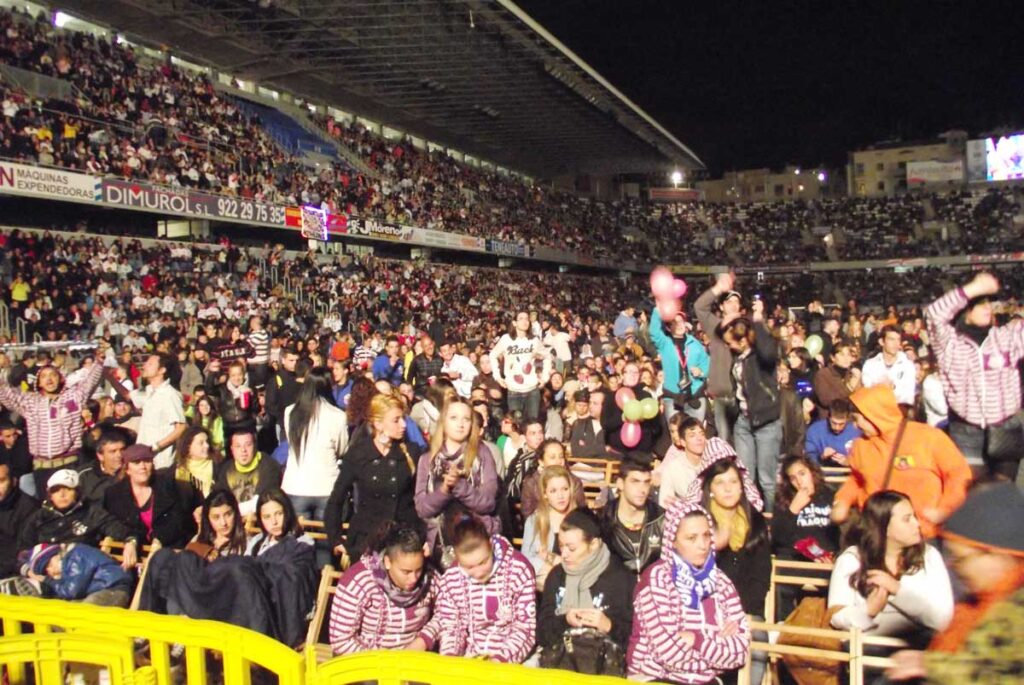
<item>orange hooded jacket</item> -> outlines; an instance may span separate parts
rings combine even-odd
[[[966,497],[966,489],[971,480],[971,471],[962,453],[945,433],[924,423],[908,421],[894,459],[894,465],[888,488],[908,496],[920,521],[922,534],[930,538],[938,534],[938,526],[924,515],[930,509],[938,510],[943,519],[961,505]],[[835,502],[861,508],[870,495],[883,489],[890,457],[902,417],[892,388],[886,384],[857,390],[849,397],[857,411],[878,430],[878,436],[858,438],[853,444],[849,458],[851,474],[835,497]]]

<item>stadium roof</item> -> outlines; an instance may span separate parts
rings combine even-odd
[[[329,104],[525,173],[546,177],[563,174],[639,172],[703,168],[703,163],[693,152],[509,0],[59,0],[61,9],[112,27],[125,34],[170,46],[175,52],[238,77]]]

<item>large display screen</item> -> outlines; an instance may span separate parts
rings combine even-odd
[[[998,138],[990,138],[985,141],[986,150],[987,181],[1002,181],[1014,179],[1024,179],[1024,134],[1017,134]]]

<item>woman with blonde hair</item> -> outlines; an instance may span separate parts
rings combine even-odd
[[[427,523],[428,546],[441,554],[442,566],[450,566],[452,559],[450,546],[451,530],[462,514],[469,512],[477,515],[492,534],[500,532],[500,522],[495,514],[498,484],[497,474],[493,455],[481,441],[479,428],[473,419],[473,410],[469,400],[454,396],[442,408],[437,428],[431,438],[430,449],[420,457],[417,467],[415,495],[416,514]]]
[[[538,591],[543,589],[545,580],[552,568],[561,563],[558,546],[557,532],[567,514],[576,508],[575,484],[568,470],[563,466],[552,466],[544,469],[540,479],[541,497],[534,512],[525,520],[522,549],[523,554],[532,564],[536,573]]]
[[[396,394],[377,394],[369,403],[366,419],[368,438],[352,442],[342,461],[339,474],[327,504],[325,526],[334,553],[340,556],[346,554],[354,561],[360,558],[370,537],[381,522],[390,521],[412,525],[419,525],[414,500],[416,461],[420,451],[414,444],[406,440],[405,402]],[[354,489],[358,491],[358,507],[351,516],[349,529],[342,544],[343,513]]]

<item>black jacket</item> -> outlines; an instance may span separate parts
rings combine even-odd
[[[83,469],[79,473],[79,492],[82,499],[97,505],[103,505],[106,491],[118,481],[117,476],[107,474],[102,471],[98,463],[94,464]]]
[[[610,638],[626,651],[632,629],[633,613],[632,599],[637,577],[623,566],[622,562],[612,553],[608,567],[590,588],[590,593],[612,623]],[[537,616],[537,642],[540,647],[550,647],[561,642],[563,634],[569,627],[565,615],[556,615],[559,591],[566,585],[566,571],[560,563],[552,569],[546,579]]]
[[[390,520],[416,525],[420,523],[414,504],[415,477],[398,442],[393,442],[387,456],[382,456],[367,434],[353,440],[341,461],[339,475],[327,504],[325,516],[325,528],[332,548],[340,542],[346,504],[351,496],[354,504],[345,541],[346,550],[353,561],[358,560],[370,535],[383,523]],[[403,443],[413,463],[417,462],[420,452],[415,445],[407,442]]]
[[[285,408],[296,401],[300,386],[293,372],[282,369],[271,375],[267,381],[266,390],[266,411],[278,424],[282,425]]]
[[[776,373],[779,357],[777,343],[763,323],[756,321],[753,325],[755,332],[755,341],[750,353],[742,361],[743,390],[746,398],[748,415],[751,427],[755,429],[780,418],[780,395]]]
[[[626,568],[638,577],[649,565],[660,559],[665,511],[654,501],[648,498],[644,522],[641,530],[639,550],[632,543],[623,524],[617,518],[618,498],[610,500],[603,509],[601,514],[602,536],[609,549],[622,560]]]
[[[435,352],[433,356],[428,358],[422,353],[415,356],[410,364],[407,374],[407,380],[413,384],[414,392],[417,397],[422,397],[429,385],[429,380],[431,377],[440,378],[444,362],[440,355]]]
[[[4,464],[8,465],[11,475],[17,477],[32,473],[32,459],[29,453],[27,438],[25,435],[19,435],[15,441],[13,446],[9,449],[0,441],[0,464]]]
[[[20,491],[17,486],[12,484],[12,490],[4,500],[0,501],[0,578],[18,574],[19,565],[17,559],[17,555],[20,550],[18,541],[19,536],[26,527],[28,522],[39,509],[40,505],[38,501]]]
[[[716,564],[734,584],[739,595],[744,612],[751,615],[763,617],[766,595],[770,586],[771,563],[771,545],[766,539],[754,548],[746,548],[736,553],[727,547],[717,553]]]
[[[165,547],[180,548],[184,547],[196,532],[194,521],[190,511],[186,511],[174,480],[164,473],[154,473],[151,480],[153,507],[153,537],[149,537],[146,528],[141,521],[139,508],[132,493],[130,482],[126,478],[107,489],[104,501],[104,508],[121,521],[129,530],[131,534],[147,545],[156,539]]]
[[[205,386],[207,393],[217,402],[217,406],[224,423],[226,433],[225,438],[230,440],[230,433],[243,427],[255,429],[255,419],[258,407],[257,391],[251,390],[249,408],[243,409],[240,402],[235,399],[225,382],[219,382],[214,374],[206,376]]]
[[[83,543],[93,547],[100,547],[100,542],[108,536],[116,540],[124,541],[135,538],[123,523],[100,506],[79,500],[65,511],[60,511],[48,500],[26,520],[18,542],[20,550],[28,550],[38,543]]]
[[[641,435],[639,443],[633,447],[626,447],[622,442],[620,434],[623,423],[623,412],[616,404],[612,393],[606,392],[600,420],[604,434],[604,441],[607,446],[619,453],[625,453],[633,451],[651,453],[662,431],[662,420],[660,414],[653,418],[640,421]],[[641,400],[652,397],[651,393],[638,386],[633,389],[637,400]]]

